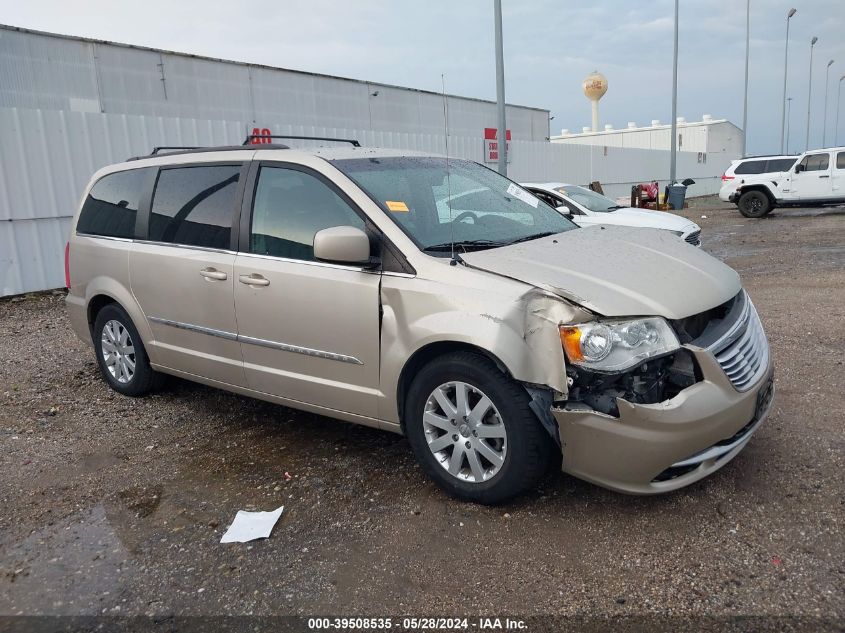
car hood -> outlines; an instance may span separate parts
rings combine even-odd
[[[594,226],[504,247],[462,254],[463,262],[472,267],[518,280],[549,291],[581,305],[601,315],[614,317],[656,315],[671,319],[679,319],[705,311],[727,301],[741,290],[740,277],[734,270],[708,254],[663,231],[630,227]]]
[[[683,217],[674,214],[661,211],[653,211],[631,208],[623,208],[607,213],[596,213],[591,216],[593,220],[598,219],[603,223],[642,227],[685,232],[699,229],[695,223]]]

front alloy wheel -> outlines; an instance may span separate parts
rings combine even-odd
[[[498,473],[505,461],[507,450],[507,432],[501,416],[489,397],[479,389],[465,382],[451,381],[437,386],[427,399],[423,419],[423,427],[428,447],[440,465],[452,476],[466,482],[479,483],[489,480]]]
[[[508,376],[487,357],[472,351],[458,351],[434,358],[417,371],[408,391],[403,408],[403,430],[422,469],[445,491],[461,499],[487,504],[501,503],[534,487],[554,461],[557,446],[532,410],[530,397],[524,386]]]

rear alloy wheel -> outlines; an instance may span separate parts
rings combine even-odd
[[[104,378],[111,388],[124,395],[133,396],[145,395],[162,384],[164,375],[154,371],[151,367],[139,334],[125,310],[116,303],[105,305],[98,313],[92,331],[97,361]]]
[[[127,384],[133,379],[136,367],[136,357],[134,343],[127,328],[117,320],[110,320],[104,325],[101,335],[101,355],[111,378],[121,384]]]
[[[751,218],[760,218],[767,214],[772,208],[771,202],[766,194],[760,191],[755,190],[743,193],[740,197],[737,205],[740,212],[744,217]]]
[[[487,504],[501,503],[534,487],[547,472],[557,446],[529,406],[530,399],[524,387],[503,373],[491,360],[480,354],[468,351],[449,354],[433,359],[419,371],[409,389],[403,412],[403,428],[418,461],[428,476],[449,493],[461,499]]]

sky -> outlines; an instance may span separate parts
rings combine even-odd
[[[31,0],[5,5],[0,21],[10,25],[437,91],[444,73],[449,94],[496,99],[493,0],[429,0],[422,2],[391,0],[260,0],[220,1]],[[609,89],[600,104],[601,123],[622,127],[630,121],[647,126],[653,118],[669,123],[671,112],[673,0],[503,0],[506,101],[550,110],[552,135],[564,128],[577,131],[590,123],[590,105],[581,92],[581,81],[596,69],[608,77]],[[820,38],[814,49],[809,146],[822,147],[826,66],[830,59],[827,146],[835,143],[833,135],[839,78],[845,75],[845,0],[751,0],[748,135],[748,153],[779,152],[786,16],[792,6],[798,10],[790,22],[787,94],[791,101],[789,151],[804,151],[806,140],[811,36]],[[741,0],[680,0],[678,115],[698,121],[704,113],[742,125],[746,3]],[[838,143],[845,144],[845,102],[841,108]]]

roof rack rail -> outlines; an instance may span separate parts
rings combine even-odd
[[[349,143],[354,147],[361,147],[360,143],[355,139],[307,136],[275,135],[253,134],[247,136],[243,144],[244,145],[250,145],[254,139],[282,139],[305,140],[328,141],[347,143]]]
[[[176,151],[191,150],[195,150],[201,148],[198,146],[158,146],[153,148],[152,153],[151,151],[150,156],[154,156],[158,155],[161,151]]]
[[[241,151],[253,149],[243,145],[235,145],[233,146],[210,146],[188,147],[156,147],[149,155],[136,156],[128,158],[127,161],[132,161],[161,156],[171,156],[188,154],[229,151]],[[263,144],[260,149],[290,149],[287,145],[281,144]],[[162,150],[167,150],[165,154],[159,153]]]

